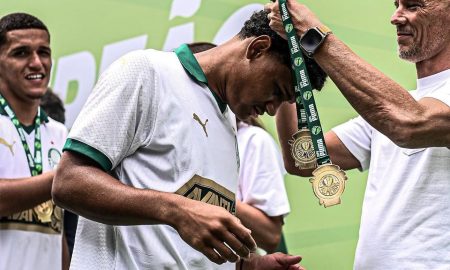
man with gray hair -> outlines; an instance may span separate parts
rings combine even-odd
[[[450,263],[450,56],[450,0],[394,0],[395,10],[390,22],[397,28],[397,43],[400,57],[415,64],[417,73],[417,90],[409,92],[356,55],[305,6],[294,0],[287,0],[287,8],[291,13],[295,30],[300,38],[302,47],[324,69],[352,106],[361,116],[328,132],[325,137],[331,159],[343,169],[370,170],[364,199],[359,238],[354,265],[355,269],[449,269]],[[296,169],[290,156],[287,141],[296,130],[295,109],[288,105],[281,107],[277,118],[278,130],[284,151],[287,170],[291,173],[304,176],[310,175],[311,171]],[[266,5],[272,26],[280,35],[285,35],[277,2]]]

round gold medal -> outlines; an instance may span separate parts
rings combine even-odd
[[[301,169],[313,169],[317,167],[315,152],[314,150],[310,133],[308,129],[300,129],[293,135],[293,139],[288,142],[291,147],[291,154],[295,162],[295,166]]]
[[[310,178],[315,196],[319,199],[319,203],[325,207],[332,206],[340,204],[341,200],[340,197],[344,191],[345,187],[345,182],[347,179],[345,172],[339,168],[339,166],[332,164],[325,164],[320,166],[315,170],[313,172],[313,178]]]

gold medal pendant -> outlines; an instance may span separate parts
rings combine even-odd
[[[34,206],[34,211],[37,215],[38,218],[40,222],[44,223],[48,223],[52,221],[51,216],[52,216],[54,204],[53,203],[51,200],[49,200],[35,207]]]
[[[325,207],[332,206],[340,204],[341,200],[340,197],[344,191],[345,187],[345,182],[347,179],[345,172],[339,168],[339,166],[332,164],[326,164],[320,166],[313,171],[313,178],[310,178],[315,196],[319,199],[319,203]]]
[[[295,166],[301,169],[313,169],[317,167],[315,152],[313,147],[312,140],[309,129],[300,129],[293,135],[293,139],[288,141],[288,142],[291,147],[291,154],[295,162]]]

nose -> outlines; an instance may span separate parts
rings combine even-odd
[[[43,65],[42,59],[40,57],[37,53],[32,53],[30,56],[29,63],[29,67],[33,69],[41,69],[41,68]]]
[[[391,17],[391,21],[390,19],[391,24],[396,25],[401,25],[405,23],[406,22],[406,18],[405,18],[402,10],[401,7],[398,7],[395,11]]]

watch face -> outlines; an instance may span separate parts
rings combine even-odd
[[[301,44],[304,49],[305,50],[309,52],[314,52],[317,47],[321,42],[323,38],[323,37],[318,31],[314,29],[311,29],[307,31],[303,37],[302,40]]]

